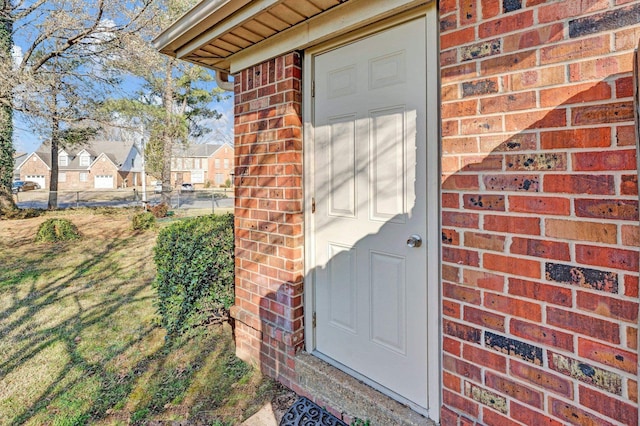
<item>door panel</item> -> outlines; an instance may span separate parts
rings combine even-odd
[[[426,157],[425,20],[416,20],[314,57],[314,183],[313,194],[316,200],[316,211],[313,215],[315,298],[316,322],[316,350],[339,365],[355,371],[381,387],[422,407],[427,407],[427,316],[426,245],[410,249],[405,242],[413,233],[426,237]]]

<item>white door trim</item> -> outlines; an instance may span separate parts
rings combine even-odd
[[[441,330],[440,261],[441,257],[440,234],[440,164],[439,51],[438,14],[435,1],[419,10],[409,12],[367,27],[348,36],[319,45],[305,51],[303,71],[304,167],[305,227],[305,290],[304,294],[305,318],[305,346],[308,353],[314,353],[316,348],[316,339],[314,326],[314,298],[313,265],[307,259],[315,259],[315,238],[312,213],[314,180],[313,155],[314,138],[312,85],[314,56],[349,42],[417,18],[426,19],[427,43],[426,60],[427,64],[426,85],[426,114],[429,119],[427,126],[427,206],[438,206],[427,210],[427,235],[425,239],[428,253],[437,253],[437,256],[427,256],[427,293],[428,303],[427,310],[428,400],[426,413],[418,407],[412,407],[438,423],[441,400]],[[398,395],[388,395],[396,399]]]

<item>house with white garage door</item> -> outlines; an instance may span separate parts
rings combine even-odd
[[[140,153],[132,142],[93,141],[88,144],[70,148],[60,148],[58,156],[58,190],[75,190],[108,189],[136,186],[141,184],[142,158]],[[49,143],[45,142],[33,153],[27,156],[17,167],[21,180],[37,182],[42,188],[49,189],[51,170],[51,156]]]

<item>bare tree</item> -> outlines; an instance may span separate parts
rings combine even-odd
[[[0,79],[0,111],[12,111],[22,115],[33,124],[34,128],[51,141],[52,166],[51,175],[51,190],[54,194],[49,201],[49,208],[57,207],[55,195],[58,174],[57,155],[61,132],[102,122],[100,102],[108,97],[121,80],[117,74],[111,71],[110,64],[121,55],[126,39],[154,21],[155,0],[99,0],[92,2],[81,0],[0,0],[0,23],[11,29],[10,36],[21,43],[21,55],[14,55],[0,54],[0,75],[6,78]],[[0,144],[0,159],[10,150]]]

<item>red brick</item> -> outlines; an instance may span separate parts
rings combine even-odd
[[[467,213],[457,212],[444,211],[442,214],[442,226],[458,227],[467,228],[478,228],[479,220],[479,215],[474,213]]]
[[[481,295],[480,291],[474,288],[456,284],[448,283],[444,282],[443,285],[443,297],[458,300],[462,302],[478,305],[481,303]]]
[[[509,212],[532,213],[550,215],[570,215],[570,202],[568,198],[536,196],[524,196],[510,195],[508,198]]]
[[[482,74],[486,76],[494,74],[502,74],[507,70],[512,71],[530,69],[536,67],[536,56],[535,51],[530,50],[492,57],[481,61],[480,66]]]
[[[592,102],[606,100],[610,99],[612,94],[611,87],[607,82],[598,82],[596,83],[589,83],[568,85],[542,90],[540,92],[540,106],[544,108],[556,106],[560,104],[564,105],[573,104],[580,104],[586,102]]]
[[[492,21],[485,22],[480,24],[478,30],[478,34],[480,38],[487,38],[522,29],[523,28],[531,27],[533,23],[533,12],[530,10],[524,12],[503,17]]]
[[[502,275],[494,274],[488,272],[469,269],[464,269],[463,274],[463,282],[466,284],[481,288],[497,291],[502,291],[504,288],[504,283],[505,279]]]
[[[443,103],[441,107],[441,111],[442,117],[448,118],[452,117],[475,116],[478,112],[478,99],[472,99],[470,100],[463,100],[456,102],[449,102]]]
[[[510,249],[510,253],[559,260],[570,260],[569,245],[566,243],[547,240],[539,240],[515,237],[513,237]]]
[[[458,423],[458,414],[450,410],[450,409],[443,405],[440,409],[440,414],[441,424],[443,425],[447,425],[456,426]]]
[[[524,406],[512,401],[510,405],[510,417],[527,425],[543,426],[541,425],[554,426],[563,426],[563,423],[553,419],[537,411],[532,410]]]
[[[488,253],[483,254],[483,268],[490,270],[503,272],[505,273],[533,278],[541,278],[540,266],[540,262],[532,260],[522,259]]]
[[[441,68],[441,79],[445,84],[470,78],[476,77],[477,73],[475,63],[469,62],[457,66],[445,67]],[[473,29],[471,28],[471,33],[473,33]],[[445,48],[442,45],[441,48]]]
[[[631,327],[627,327],[626,334],[627,348],[634,350],[638,347],[638,329],[636,328]]]
[[[578,199],[574,200],[576,215],[580,217],[584,217],[604,219],[638,221],[638,200],[625,200],[603,199]]]
[[[443,264],[441,268],[442,279],[445,280],[452,282],[458,282],[459,278],[459,269],[456,267],[449,265]]]
[[[559,23],[536,28],[528,31],[519,31],[513,34],[507,35],[503,37],[503,51],[508,52],[530,48],[561,41],[563,37],[563,25]]]
[[[616,127],[616,146],[635,146],[636,141],[635,130],[635,126],[630,126],[622,125]]]
[[[510,322],[510,329],[511,333],[517,336],[536,342],[555,347],[569,351],[573,351],[573,334],[567,333],[561,331],[548,328],[537,324],[521,321],[513,318]]]
[[[485,350],[476,346],[465,344],[463,347],[463,357],[468,360],[470,360],[475,364],[489,368],[495,371],[506,372],[506,358],[502,355],[492,351]],[[485,374],[485,381],[487,377]]]
[[[638,175],[623,175],[621,178],[621,182],[620,191],[621,195],[638,195]]]
[[[609,396],[603,393],[580,384],[579,389],[579,400],[581,404],[606,416],[622,423],[630,425],[634,425],[638,424],[638,409],[636,405],[629,404]]]
[[[615,184],[613,176],[609,175],[557,175],[545,175],[543,184],[544,192],[559,193],[587,194],[608,195],[613,195],[615,192]]]
[[[525,301],[501,295],[490,293],[486,293],[484,299],[484,306],[491,309],[513,316],[515,316],[534,321],[540,322],[542,318],[542,312],[540,304]]]
[[[508,132],[522,131],[531,129],[548,129],[552,128],[565,127],[567,123],[566,116],[566,110],[561,108],[550,110],[539,110],[505,115],[505,130]]]
[[[530,92],[514,93],[514,94],[494,96],[483,98],[480,101],[480,114],[489,114],[501,112],[506,112],[536,108],[536,96],[535,92],[531,91]]]
[[[578,337],[578,352],[579,356],[628,372],[633,374],[637,374],[637,353],[628,351],[601,343],[592,341],[584,338]]]
[[[446,371],[443,371],[442,384],[444,388],[449,389],[455,392],[460,393],[462,389],[461,388],[461,379]]]
[[[456,340],[446,336],[443,336],[443,351],[449,354],[460,357],[461,353],[462,343]]]
[[[481,379],[481,372],[480,368],[476,365],[451,356],[446,354],[443,357],[443,366],[444,370],[454,373],[471,380],[480,381]]]
[[[625,296],[632,297],[638,297],[639,293],[639,280],[638,276],[625,275],[624,280],[624,292]]]
[[[445,389],[443,392],[443,403],[454,408],[465,412],[474,417],[478,417],[479,408],[478,404],[470,400],[452,392]]]
[[[639,267],[638,251],[627,250],[609,247],[600,247],[584,245],[575,245],[576,262],[588,265],[593,265],[626,270],[631,271],[638,271]]]
[[[532,384],[541,387],[568,398],[573,398],[573,382],[550,372],[547,369],[537,368],[531,365],[514,360],[510,360],[509,369],[511,375],[527,381]]]
[[[609,223],[566,220],[545,219],[545,235],[548,237],[575,240],[584,242],[589,241],[615,244],[617,241],[617,225]]]
[[[551,397],[549,400],[550,402],[550,408],[551,414],[563,420],[569,424],[584,426],[613,426],[613,424],[601,418],[597,418],[591,413],[583,410],[571,404]]]
[[[540,63],[543,65],[592,57],[602,55],[609,53],[610,38],[609,34],[604,34],[593,37],[562,43],[553,44],[549,46],[540,48]]]
[[[492,234],[488,234],[473,232],[464,232],[464,244],[466,247],[470,247],[487,250],[502,252],[504,251],[505,236]]]
[[[479,181],[477,175],[459,175],[458,174],[449,176],[443,181],[441,190],[479,190]]]
[[[475,40],[475,31],[473,27],[469,27],[459,30],[445,33],[440,36],[440,47],[442,50],[457,46],[471,42]]]
[[[629,399],[634,402],[638,403],[638,385],[637,381],[633,380],[628,380],[628,391]]]
[[[487,194],[465,194],[463,197],[463,203],[464,209],[478,210],[505,211],[505,198],[503,195]]]
[[[457,319],[461,319],[461,307],[459,303],[450,300],[444,299],[442,302],[442,315]]]
[[[475,324],[495,330],[505,332],[505,317],[494,313],[472,307],[468,306],[465,306],[464,311],[464,320]]]
[[[456,248],[445,246],[441,248],[442,256],[442,261],[464,265],[473,266],[479,266],[479,254],[475,251]]]
[[[477,328],[462,324],[449,320],[444,319],[442,323],[443,323],[443,330],[444,334],[455,337],[459,339],[476,343],[479,343],[481,338],[481,330]]]
[[[573,107],[571,111],[571,124],[575,126],[605,124],[629,121],[633,121],[633,102],[617,102],[619,103],[602,104],[579,107]]]
[[[505,377],[494,374],[490,371],[487,371],[485,375],[485,384],[489,387],[531,406],[540,409],[543,407],[543,396],[542,392],[533,389],[518,382],[516,382]]]
[[[539,189],[539,177],[535,175],[503,174],[505,175],[486,175],[482,177],[487,190],[494,191],[525,191],[531,193],[537,193]]]
[[[634,150],[591,152],[572,153],[573,163],[573,170],[578,171],[599,171],[622,170],[634,170],[637,168],[636,157],[636,151]]]
[[[486,215],[484,219],[484,229],[490,231],[502,232],[514,234],[540,235],[540,219],[536,217],[499,216],[495,215]]]
[[[488,426],[520,426],[521,424],[514,421],[508,418],[497,413],[488,407],[483,407],[482,411],[483,415],[483,422]],[[441,422],[443,426],[448,424],[453,426],[453,423],[449,423]],[[499,3],[493,0],[494,3]]]
[[[442,229],[442,243],[445,244],[458,246],[460,243],[460,237],[458,232],[452,229]]]
[[[611,131],[609,127],[601,127],[599,128],[561,130],[547,131],[541,132],[540,139],[541,149],[561,149],[584,148],[611,147]]]
[[[442,192],[441,197],[442,208],[459,208],[460,206],[459,198],[459,194],[455,193],[443,193]]]
[[[620,328],[617,323],[574,312],[552,307],[547,307],[547,324],[599,339],[616,344],[620,343]]]
[[[551,285],[514,278],[510,278],[508,286],[509,290],[509,294],[525,297],[535,300],[562,306],[571,307],[572,305],[572,293],[570,289],[563,287]]]
[[[505,134],[489,136],[481,136],[480,143],[481,152],[487,152],[491,151],[495,153],[504,152],[524,151],[535,150],[537,147],[537,138],[535,133],[520,133],[518,134]]]
[[[576,300],[578,308],[612,318],[632,322],[637,322],[638,318],[638,303],[609,297],[603,295],[578,291]]]
[[[500,12],[500,4],[494,0],[481,0],[481,10],[483,19],[488,19],[497,16]]]
[[[493,133],[502,131],[503,125],[503,120],[501,116],[477,116],[479,117],[465,119],[461,119],[460,133],[464,135],[478,135],[486,133]]]

